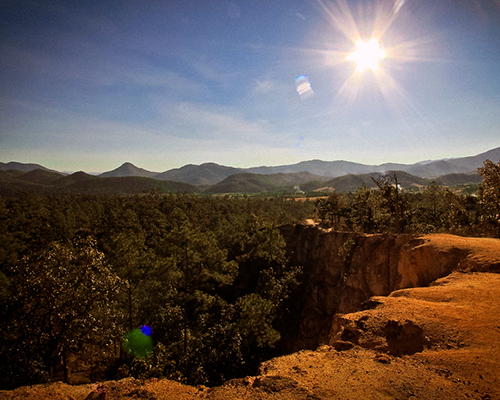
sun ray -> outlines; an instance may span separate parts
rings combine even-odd
[[[341,104],[342,102],[344,108],[350,108],[356,101],[360,87],[360,75],[351,74],[347,80],[345,81],[337,92],[336,98],[342,99]]]
[[[429,35],[424,37],[420,37],[412,40],[408,40],[395,44],[390,47],[390,53],[386,57],[395,61],[403,63],[412,62],[426,62],[449,61],[448,50],[443,46],[439,45],[440,41],[438,36],[434,35]]]
[[[348,39],[355,42],[361,38],[360,33],[356,22],[346,1],[344,0],[339,0],[335,3],[329,3],[329,7],[321,0],[317,0],[318,2],[331,19],[335,28],[339,30]]]
[[[411,98],[401,85],[398,84],[390,74],[383,72],[380,74],[375,75],[380,90],[385,102],[391,111],[393,113],[398,116],[403,128],[409,131],[413,129],[418,124],[427,132],[432,132],[437,135],[440,133],[434,124],[426,118],[419,108],[411,99]],[[414,138],[413,139],[418,140],[418,138]]]

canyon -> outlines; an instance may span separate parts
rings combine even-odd
[[[59,383],[26,387],[0,392],[0,399],[113,399],[126,398],[149,399],[368,399],[416,399],[457,398],[500,399],[500,239],[463,237],[446,234],[413,235],[375,234],[371,235],[332,231],[305,224],[282,226],[281,231],[286,240],[288,256],[292,264],[303,266],[304,283],[295,302],[293,323],[286,338],[288,354],[263,362],[255,376],[231,380],[219,387],[187,386],[173,381],[153,379],[145,381],[128,378],[124,380],[73,386]]]
[[[500,272],[500,240],[491,238],[468,238],[445,234],[416,235],[402,234],[356,234],[348,232],[338,232],[308,225],[291,225],[282,228],[282,232],[286,239],[288,253],[292,263],[303,267],[305,286],[302,291],[300,317],[300,326],[296,336],[290,344],[290,350],[313,349],[322,344],[328,343],[331,333],[331,321],[336,313],[350,313],[359,311],[372,296],[386,296],[396,290],[415,287],[424,287],[454,271],[471,272]]]

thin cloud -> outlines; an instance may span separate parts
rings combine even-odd
[[[235,141],[240,140],[251,141],[257,141],[268,140],[274,129],[268,121],[264,120],[249,120],[239,113],[234,112],[225,107],[220,107],[186,102],[176,104],[168,103],[162,106],[162,118],[172,126],[165,127],[170,131],[175,131],[182,135],[186,135],[191,137],[212,138],[228,137]]]
[[[258,94],[267,93],[273,90],[275,86],[275,84],[270,80],[264,80],[254,79],[255,86],[254,87],[252,91],[253,94]]]

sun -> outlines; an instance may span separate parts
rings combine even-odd
[[[385,57],[385,52],[380,43],[377,39],[373,38],[366,42],[361,41],[363,40],[358,40],[356,44],[357,49],[346,57],[346,61],[354,61],[357,65],[357,70],[361,72],[367,69],[372,69],[370,70],[375,71],[380,68],[379,61]]]
[[[335,97],[343,107],[350,107],[362,104],[356,102],[366,94],[374,95],[376,87],[388,106],[397,115],[404,118],[404,124],[408,118],[412,120],[419,112],[404,89],[391,74],[396,70],[401,71],[406,63],[424,61],[432,61],[441,57],[437,50],[442,47],[432,33],[424,37],[405,40],[405,24],[392,25],[403,13],[409,17],[410,10],[405,7],[407,0],[376,0],[364,2],[353,13],[350,0],[316,0],[322,9],[329,25],[325,31],[327,48],[318,52],[323,58],[323,62],[328,68],[340,66],[339,73],[345,74],[345,80],[333,79],[336,92]],[[345,63],[352,63],[353,68],[344,68]]]

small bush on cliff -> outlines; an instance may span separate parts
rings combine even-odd
[[[481,202],[483,209],[482,218],[483,222],[489,226],[496,236],[500,238],[500,159],[497,165],[490,160],[489,159],[483,162],[483,167],[478,169],[479,174],[482,176],[483,180],[479,191]]]

